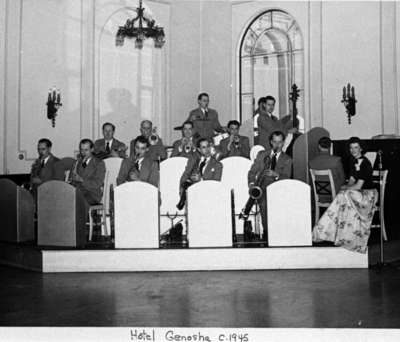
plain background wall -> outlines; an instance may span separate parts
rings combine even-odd
[[[282,9],[291,14],[298,22],[303,33],[305,62],[304,69],[305,92],[303,109],[307,127],[324,126],[335,140],[355,135],[365,138],[382,133],[399,133],[400,69],[397,64],[400,59],[400,2],[341,2],[217,1],[149,0],[144,2],[152,12],[157,22],[165,28],[167,38],[160,67],[163,74],[158,85],[163,97],[155,114],[162,128],[161,135],[168,145],[180,135],[171,128],[180,125],[191,109],[196,107],[196,97],[201,90],[211,94],[211,106],[219,111],[221,123],[225,124],[229,119],[238,118],[238,45],[248,23],[261,12],[270,9]],[[129,0],[0,0],[0,172],[7,173],[27,172],[36,155],[36,140],[41,137],[50,137],[54,144],[54,153],[59,156],[74,155],[79,139],[85,137],[97,139],[100,125],[97,88],[99,55],[98,42],[99,32],[113,11],[127,7],[137,7],[138,1]],[[54,85],[62,89],[63,106],[54,129],[46,116],[47,90]],[[341,102],[342,88],[348,82],[355,86],[357,101],[357,114],[349,125]],[[139,127],[132,127],[132,136],[136,135]]]

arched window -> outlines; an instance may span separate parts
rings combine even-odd
[[[294,18],[284,11],[278,10],[268,10],[255,18],[246,29],[240,44],[239,69],[240,79],[239,83],[240,99],[240,118],[242,123],[252,121],[258,99],[267,95],[273,95],[276,99],[275,115],[281,118],[291,113],[290,94],[291,86],[295,83],[300,90],[300,96],[297,103],[300,131],[304,130],[304,56],[302,35],[298,24]]]

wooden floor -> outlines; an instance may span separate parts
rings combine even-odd
[[[197,272],[101,273],[79,273],[45,274],[12,268],[0,267],[0,326],[133,326],[270,327],[355,327],[400,328],[400,268],[395,267],[379,272],[367,269],[323,270],[230,271]]]

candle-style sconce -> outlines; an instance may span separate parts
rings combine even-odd
[[[348,118],[348,123],[351,124],[351,117],[356,115],[356,105],[357,101],[355,97],[355,93],[354,86],[351,86],[348,82],[347,87],[343,87],[343,94],[342,101],[340,101],[344,104]]]
[[[47,118],[52,121],[52,127],[55,127],[55,121],[57,114],[58,109],[62,106],[60,90],[53,87],[51,90],[50,88],[48,93],[47,108]]]

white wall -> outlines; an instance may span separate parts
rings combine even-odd
[[[338,139],[356,135],[365,138],[381,133],[399,133],[400,69],[397,64],[400,59],[400,2],[328,2],[246,1],[148,0],[144,3],[152,12],[157,22],[166,29],[167,43],[159,53],[153,73],[153,88],[155,96],[149,100],[146,91],[138,93],[134,104],[137,117],[150,116],[161,129],[162,136],[168,144],[180,134],[171,128],[182,122],[196,105],[196,96],[201,90],[211,94],[211,106],[219,111],[222,124],[238,116],[238,45],[247,24],[262,11],[275,8],[289,12],[299,23],[304,38],[305,80],[304,110],[306,127],[321,125],[330,131],[333,138]],[[27,172],[36,154],[36,140],[41,137],[50,137],[54,143],[54,151],[58,156],[73,155],[79,139],[84,137],[97,138],[104,114],[110,112],[104,92],[119,87],[137,89],[130,83],[136,71],[123,72],[126,68],[104,58],[104,52],[113,53],[112,38],[104,45],[99,36],[111,14],[121,9],[136,7],[137,0],[0,0],[0,124],[1,128],[0,151],[0,170],[4,172]],[[46,92],[52,84],[62,89],[63,104],[54,129],[46,116]],[[342,88],[348,82],[355,86],[357,99],[357,114],[349,126],[341,100]],[[138,127],[120,123],[117,132],[126,139],[137,134]],[[122,105],[110,119],[118,121],[122,110],[131,114],[130,108]],[[128,63],[130,57],[136,58],[138,52],[127,50],[127,43],[124,63]],[[109,61],[119,76],[113,79]],[[115,16],[114,25],[123,19]]]

